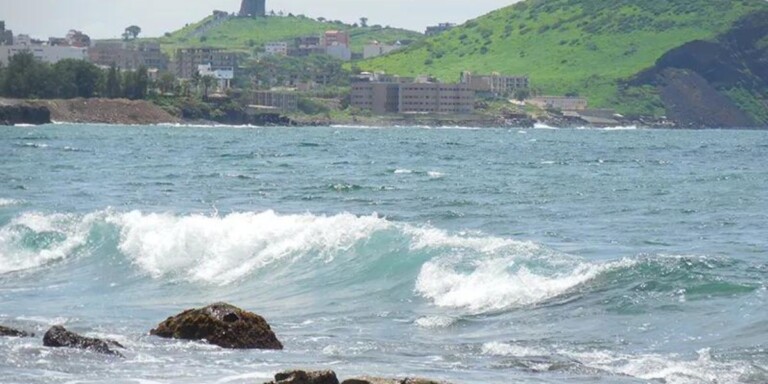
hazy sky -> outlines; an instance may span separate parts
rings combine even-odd
[[[239,10],[240,0],[0,0],[0,20],[5,20],[7,27],[17,34],[24,33],[39,38],[65,35],[69,29],[79,29],[95,38],[119,37],[127,25],[137,24],[143,29],[142,36],[158,36],[181,27],[187,23],[199,20],[217,9],[232,12]],[[266,0],[268,9],[350,22],[356,22],[362,16],[368,17],[370,24],[388,25],[422,31],[426,26],[442,22],[453,22],[460,23],[513,3],[517,0],[286,0]]]

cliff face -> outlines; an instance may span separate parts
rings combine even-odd
[[[27,102],[32,105],[46,108],[50,110],[50,119],[58,122],[81,123],[128,124],[142,125],[168,123],[178,123],[180,120],[157,106],[147,101],[133,101],[121,99],[73,99],[69,100],[43,100]]]
[[[768,123],[768,11],[761,11],[747,16],[739,21],[728,31],[713,41],[695,40],[671,50],[661,57],[653,67],[639,74],[630,81],[631,85],[651,85],[656,86],[669,116],[685,126],[716,127],[766,127]]]

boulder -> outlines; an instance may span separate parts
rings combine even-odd
[[[34,334],[2,326],[0,326],[0,336],[11,337],[34,337]]]
[[[258,315],[225,303],[218,303],[199,309],[190,309],[159,324],[156,328],[151,330],[150,334],[158,337],[188,340],[205,340],[209,343],[225,348],[236,349],[265,349],[282,350],[283,346],[264,318]]]
[[[266,384],[339,384],[336,374],[332,371],[309,371],[296,370],[292,371],[288,371],[276,374],[275,377],[275,381]]]
[[[116,341],[84,337],[75,333],[68,331],[62,326],[54,326],[48,330],[44,336],[43,341],[44,346],[49,347],[62,347],[88,350],[100,353],[122,357],[122,354],[112,349],[113,347],[121,348],[125,348]]]

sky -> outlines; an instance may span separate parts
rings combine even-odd
[[[110,38],[119,37],[128,25],[140,25],[143,37],[155,37],[178,29],[189,23],[195,22],[210,14],[215,9],[231,12],[239,10],[240,0],[0,0],[0,20],[5,20],[7,28],[13,30],[15,34],[28,34],[36,38],[45,38],[53,36],[63,36],[71,29],[78,29],[94,38]],[[378,24],[411,29],[423,32],[426,26],[444,22],[461,23],[513,3],[517,0],[310,0],[267,0],[267,9],[349,22],[358,22],[360,17],[367,17],[370,24]]]

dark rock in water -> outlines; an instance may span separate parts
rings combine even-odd
[[[0,105],[0,125],[29,124],[41,125],[42,124],[47,124],[51,122],[51,114],[49,109],[45,107],[27,105],[23,104],[17,104],[15,105]]]
[[[258,315],[225,303],[218,303],[199,309],[190,309],[159,324],[156,329],[150,331],[151,335],[167,338],[187,340],[205,340],[210,343],[224,348],[239,349],[284,349],[282,345],[264,318]]]
[[[61,347],[83,349],[115,356],[123,357],[124,356],[120,353],[110,348],[125,348],[116,341],[84,337],[69,331],[61,326],[54,326],[45,333],[43,340],[44,347]]]
[[[332,371],[317,371],[311,372],[299,370],[289,371],[276,374],[275,377],[275,381],[266,384],[339,384],[336,374]]]
[[[30,333],[2,326],[0,326],[0,336],[13,337],[34,337],[34,333]]]

